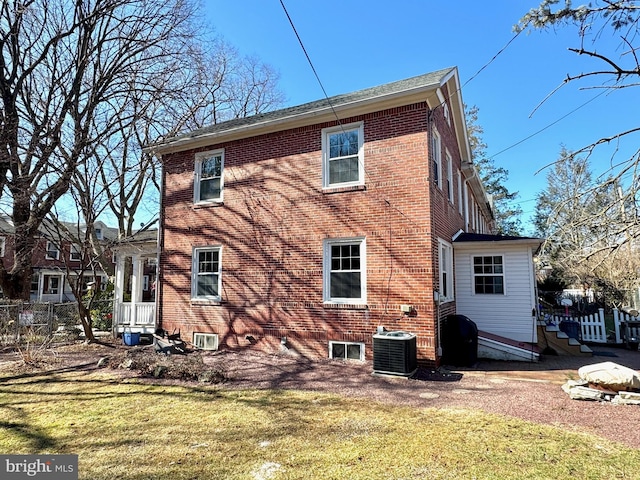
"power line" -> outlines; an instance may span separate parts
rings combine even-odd
[[[328,96],[323,84],[306,49],[288,12],[285,5],[283,0],[280,0],[280,3],[295,34],[297,38],[298,42],[301,47],[310,66],[315,76],[317,81],[321,88],[326,99],[329,100]],[[336,112],[335,111],[333,106],[330,101],[329,101],[329,105],[337,120],[340,121]]]
[[[491,59],[484,65],[473,75],[460,87],[460,90],[473,80],[486,68],[497,59],[498,56],[503,53],[520,34],[522,30],[516,33]]]
[[[603,90],[602,92],[575,108],[556,120],[535,132],[528,136],[507,147],[493,155],[487,158],[492,159],[501,154],[521,144],[548,129],[566,118],[585,106],[598,98],[608,90]]]

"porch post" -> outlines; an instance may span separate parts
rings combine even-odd
[[[58,299],[58,303],[62,303],[64,295],[66,284],[66,276],[67,275],[63,274],[59,277],[60,279],[60,285]]]
[[[124,300],[123,296],[124,288],[123,289],[124,281],[124,258],[122,252],[117,252],[116,255],[115,276],[114,283],[114,295],[113,318],[113,327],[115,327],[123,322],[121,315],[121,306]]]
[[[131,280],[131,326],[136,325],[137,317],[137,304],[141,302],[142,298],[141,294],[143,269],[143,262],[141,262],[140,255],[137,254],[132,256],[132,260],[133,274]]]

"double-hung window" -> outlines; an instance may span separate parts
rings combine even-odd
[[[473,256],[474,292],[477,294],[505,294],[503,256]]]
[[[217,150],[196,154],[195,161],[194,203],[222,202],[223,197],[223,186],[224,150]]]
[[[192,281],[192,299],[220,301],[221,297],[221,274],[222,270],[221,263],[221,247],[200,247],[193,250]]]
[[[47,241],[46,246],[46,259],[51,260],[58,260],[60,251],[58,246],[54,243],[49,241]]]
[[[447,166],[447,195],[449,202],[454,203],[454,195],[453,172],[453,163],[452,158],[448,151],[445,154],[445,159]]]
[[[324,241],[324,301],[338,303],[366,304],[366,246],[364,238],[352,238],[350,239],[329,239]]]
[[[439,239],[439,271],[440,301],[445,302],[451,301],[454,299],[453,276],[453,250],[451,244]]]
[[[79,246],[75,244],[71,244],[70,247],[70,260],[73,261],[81,261],[82,257],[81,251]]]
[[[432,133],[432,139],[431,143],[432,153],[432,172],[434,183],[440,188],[442,188],[442,170],[441,147],[441,139],[439,134],[435,129]]]
[[[363,152],[364,134],[363,122],[352,124],[344,125],[322,129],[323,180],[323,187],[327,188],[334,187],[360,185],[364,184],[364,156]]]

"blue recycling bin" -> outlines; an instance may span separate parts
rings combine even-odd
[[[140,342],[140,333],[134,332],[124,332],[123,335],[123,341],[125,345],[132,346],[138,345]]]

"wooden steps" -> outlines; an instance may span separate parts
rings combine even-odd
[[[560,330],[558,326],[554,325],[548,325],[543,322],[538,322],[538,345],[542,350],[543,355],[546,348],[553,349],[558,355],[565,356],[579,356],[590,357],[593,353],[591,349],[576,339],[570,337],[565,333]]]

